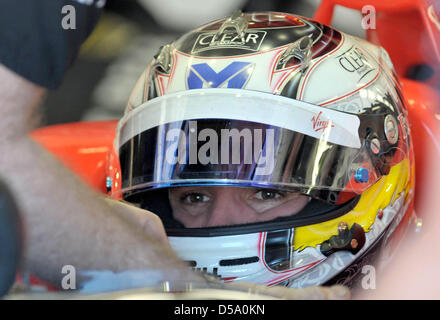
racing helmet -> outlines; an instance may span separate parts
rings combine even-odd
[[[307,18],[291,14],[272,12],[245,13],[238,11],[229,17],[212,22],[185,34],[170,44],[163,46],[139,78],[130,97],[123,117],[118,123],[115,147],[119,167],[113,171],[108,190],[114,198],[124,200],[155,213],[162,219],[171,245],[175,252],[192,267],[214,275],[224,281],[243,281],[261,284],[300,287],[334,283],[349,284],[360,270],[366,257],[379,248],[389,250],[404,233],[413,211],[414,171],[413,151],[404,100],[390,60],[384,49]],[[213,187],[254,188],[305,195],[309,201],[297,212],[262,221],[212,226],[188,227],[174,216],[170,198],[170,190],[192,186]]]

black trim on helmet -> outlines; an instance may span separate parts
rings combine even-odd
[[[196,228],[186,228],[179,222],[172,217],[172,210],[168,200],[168,189],[164,188],[136,194],[126,200],[132,203],[137,203],[142,208],[151,211],[159,216],[164,224],[167,236],[199,237],[203,237],[226,236],[244,234],[273,231],[304,226],[323,222],[337,218],[351,211],[357,204],[361,195],[356,196],[343,204],[339,205],[331,205],[321,200],[313,199],[298,213],[293,216],[278,218],[271,221],[240,225],[216,227]]]

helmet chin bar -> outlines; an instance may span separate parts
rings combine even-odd
[[[244,281],[269,285],[275,285],[287,279],[291,278],[312,267],[326,258],[318,251],[296,255],[292,251],[292,244],[294,236],[294,228],[276,231],[255,233],[240,235],[212,237],[169,237],[170,243],[183,260],[188,261],[193,268],[212,274],[224,281]]]
[[[244,281],[272,286],[281,285],[297,288],[315,285],[322,285],[339,274],[363,255],[380,238],[387,238],[400,222],[406,212],[408,203],[404,206],[404,196],[400,195],[395,202],[382,210],[367,233],[360,225],[355,223],[350,227],[345,223],[339,223],[336,234],[316,247],[308,247],[301,249],[294,249],[295,228],[288,228],[272,231],[235,235],[190,237],[186,236],[168,236],[171,246],[182,260],[189,262],[190,267],[216,276],[222,281]]]

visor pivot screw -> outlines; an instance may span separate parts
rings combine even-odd
[[[390,115],[385,116],[384,125],[385,135],[387,139],[387,140],[390,144],[394,144],[397,143],[399,134],[398,125],[397,121],[394,116]]]
[[[372,153],[376,155],[379,154],[381,148],[379,139],[375,138],[373,138],[370,142],[370,148],[372,152]]]
[[[354,176],[354,180],[358,183],[365,183],[369,181],[369,173],[368,169],[364,168],[358,168],[355,172]]]

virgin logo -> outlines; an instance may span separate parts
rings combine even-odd
[[[324,120],[320,119],[321,114],[322,116],[322,111],[320,111],[317,116],[313,116],[311,120],[313,125],[313,129],[317,132],[321,130],[324,130],[329,127],[330,123],[332,128],[333,127],[335,126],[328,120]]]

